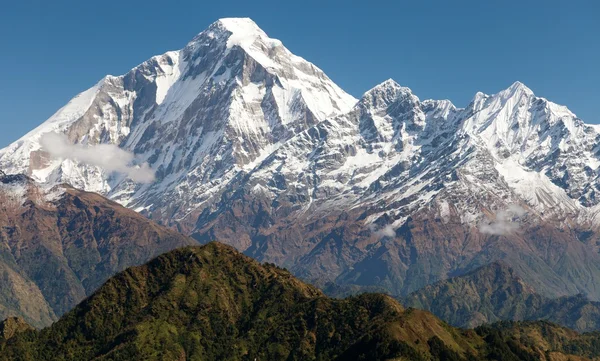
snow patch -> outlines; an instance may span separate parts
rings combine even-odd
[[[163,72],[156,77],[155,82],[157,87],[156,94],[156,102],[158,105],[162,104],[168,92],[171,88],[179,79],[181,75],[179,64],[179,51],[167,53],[161,57],[160,56],[161,62],[160,67]],[[170,58],[173,64],[171,65],[168,64],[165,57]]]
[[[496,169],[508,184],[526,203],[542,213],[546,211],[554,213],[561,209],[568,212],[576,212],[580,206],[576,201],[569,197],[565,190],[552,183],[548,177],[541,173],[526,170],[525,168],[513,160],[509,159],[502,163],[496,163]]]
[[[54,202],[60,200],[63,196],[65,194],[66,190],[64,187],[59,185],[60,186],[55,186],[45,190],[44,193],[44,200],[47,202]]]
[[[226,45],[228,49],[237,46],[242,48],[253,58],[258,62],[265,67],[279,67],[279,65],[269,58],[260,47],[255,43],[259,42],[268,49],[282,45],[281,41],[274,39],[270,39],[250,18],[227,18],[218,20],[231,34],[228,39]]]
[[[444,221],[448,221],[450,216],[450,209],[449,204],[445,201],[443,200],[439,202],[439,212],[440,216]]]
[[[28,189],[28,186],[25,184],[14,182],[16,183],[0,183],[0,195],[3,199],[3,202],[0,202],[0,206],[11,207],[20,207],[26,201],[26,197]]]

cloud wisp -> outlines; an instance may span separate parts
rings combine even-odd
[[[395,238],[396,236],[396,232],[393,227],[392,225],[386,225],[380,228],[378,228],[376,224],[372,224],[370,225],[369,226],[369,230],[378,238],[376,239],[381,239],[386,237],[389,238]]]
[[[484,224],[480,226],[480,231],[483,233],[493,235],[505,235],[516,232],[519,228],[521,224],[514,219],[524,216],[527,213],[525,209],[515,204],[510,204],[505,210],[501,210],[496,213],[496,216],[494,221],[488,224]]]
[[[66,135],[55,133],[47,133],[42,136],[40,140],[43,150],[50,154],[54,158],[69,159],[93,166],[97,166],[109,172],[115,172],[123,174],[135,182],[142,183],[151,183],[154,179],[154,171],[145,163],[141,165],[134,165],[133,162],[135,158],[134,154],[126,151],[115,145],[109,144],[102,144],[91,146],[70,143]]]

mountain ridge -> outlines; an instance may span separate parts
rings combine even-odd
[[[21,317],[32,326],[39,327],[47,326],[95,290],[107,279],[128,266],[139,264],[159,254],[177,247],[194,244],[193,240],[157,225],[144,217],[96,194],[78,190],[66,185],[55,186],[48,189],[24,175],[0,175],[0,272],[2,283],[0,290],[0,318],[15,316]]]
[[[483,360],[492,359],[515,360],[559,360],[571,357],[586,360],[599,356],[593,345],[599,335],[581,334],[546,323],[503,324],[472,330],[457,330],[425,311],[405,309],[392,298],[379,294],[367,294],[343,300],[327,299],[319,290],[296,279],[288,272],[272,265],[262,265],[231,247],[214,242],[204,246],[186,247],[162,255],[141,266],[131,267],[108,280],[101,288],[49,328],[39,331],[19,329],[6,341],[0,340],[0,359],[14,360],[81,359],[113,360],[118,359],[170,360],[193,359],[216,360],[220,359],[241,360],[265,359],[274,360],[385,360],[398,359],[423,360]]]
[[[14,172],[22,172],[51,184],[65,182],[89,191],[96,191],[149,217],[204,242],[219,239],[260,260],[275,262],[307,280],[383,288],[402,297],[424,286],[498,260],[507,261],[526,282],[550,298],[583,293],[595,300],[600,299],[600,198],[600,137],[597,127],[587,125],[566,108],[541,98],[519,81],[492,96],[477,92],[468,106],[458,109],[450,101],[420,100],[410,89],[388,79],[356,99],[345,93],[316,66],[292,54],[282,43],[270,38],[249,19],[231,19],[215,22],[178,52],[170,52],[151,58],[125,75],[105,78],[102,84],[83,93],[39,128],[41,132],[59,130],[73,143],[90,150],[99,145],[111,146],[132,155],[131,168],[148,166],[155,174],[156,181],[140,185],[120,173],[73,159],[54,159],[32,134],[0,151],[0,168]]]
[[[547,320],[581,332],[598,331],[600,324],[600,303],[587,300],[584,295],[566,296],[556,299],[550,299],[539,295],[532,287],[528,285],[508,266],[500,262],[494,262],[463,275],[438,282],[415,292],[399,300],[403,305],[427,310],[456,327],[477,327],[484,323],[491,323],[504,320],[522,321],[533,320]]]

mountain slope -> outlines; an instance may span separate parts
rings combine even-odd
[[[35,327],[47,326],[59,316],[73,307],[102,284],[106,279],[129,266],[140,264],[157,255],[177,247],[194,244],[193,240],[157,225],[137,213],[123,207],[96,194],[80,191],[65,185],[48,190],[23,175],[2,175],[0,179],[0,265],[2,281],[0,292],[0,317],[19,316]]]
[[[379,286],[396,295],[405,295],[452,274],[461,274],[497,259],[509,263],[528,283],[548,296],[556,297],[584,293],[596,300],[600,295],[600,257],[598,253],[596,219],[597,207],[571,197],[575,185],[560,184],[552,175],[553,167],[579,172],[568,164],[584,161],[594,165],[597,132],[563,108],[537,97],[519,82],[492,97],[478,94],[467,108],[460,110],[447,101],[421,101],[408,89],[388,80],[366,93],[349,113],[328,119],[295,136],[244,177],[239,177],[223,192],[222,199],[200,216],[194,237],[202,241],[221,239],[257,258],[285,265],[303,278],[364,287]]]
[[[212,196],[235,175],[257,162],[292,136],[329,116],[347,111],[357,101],[338,87],[317,67],[292,53],[277,40],[269,38],[251,19],[220,19],[198,35],[182,49],[154,57],[121,76],[107,76],[95,86],[79,95],[42,125],[0,152],[0,168],[11,173],[27,173],[40,182],[66,182],[78,188],[101,193],[129,207],[144,210],[155,219],[168,223],[185,218],[199,211],[197,207],[209,205]],[[72,143],[84,145],[113,144],[135,155],[133,165],[142,165],[146,161],[156,173],[157,181],[150,185],[136,184],[119,174],[114,174],[76,159],[52,159],[39,141],[48,132],[64,133]]]
[[[541,296],[519,278],[512,269],[501,263],[491,263],[465,275],[438,282],[411,294],[400,301],[403,305],[428,310],[449,323],[458,327],[475,327],[485,323],[489,323],[504,320],[537,320],[544,319],[581,332],[595,331],[600,329],[600,303],[588,301],[584,296],[563,297],[556,299],[551,299]]]
[[[377,287],[402,297],[449,276],[463,274],[499,259],[509,264],[522,279],[544,296],[555,297],[583,294],[593,300],[600,300],[600,242],[597,191],[600,187],[600,134],[597,127],[586,124],[566,108],[536,95],[520,81],[493,95],[478,93],[465,108],[458,108],[446,100],[420,100],[411,90],[390,79],[366,92],[358,101],[345,93],[313,65],[289,52],[279,41],[270,38],[249,19],[220,19],[192,40],[184,49],[155,57],[120,77],[106,77],[96,86],[78,96],[37,129],[0,152],[0,166],[12,172],[23,172],[49,184],[66,182],[89,191],[97,191],[122,204],[204,242],[219,239],[260,260],[278,263],[305,279],[351,287]],[[69,159],[53,159],[39,142],[44,133],[63,132],[71,142],[88,151],[97,145],[117,146],[131,158],[131,169],[145,169],[146,162],[157,177],[153,183],[141,184],[97,165],[86,164],[75,154]]]
[[[33,331],[34,329],[26,323],[23,319],[17,318],[11,317],[13,318],[8,318],[0,322],[0,342],[8,340],[16,336],[21,333],[25,333],[29,331]]]
[[[23,331],[0,343],[0,359],[22,360],[81,359],[111,360],[126,359],[165,360],[197,359],[208,360],[252,360],[257,359],[280,360],[374,360],[397,359],[424,360],[480,360],[502,356],[504,360],[530,360],[541,354],[546,359],[557,360],[565,356],[564,349],[571,343],[581,341],[581,346],[572,353],[584,356],[595,356],[589,344],[598,338],[593,335],[580,336],[573,332],[550,325],[541,325],[547,330],[541,340],[523,341],[509,336],[516,326],[523,336],[540,325],[513,325],[509,332],[493,328],[482,329],[481,334],[452,328],[425,311],[405,310],[395,301],[387,296],[372,294],[341,300],[328,299],[317,289],[297,280],[288,272],[273,266],[264,266],[224,245],[213,243],[206,246],[182,248],[163,255],[143,266],[131,268],[112,278],[95,293],[49,328],[39,331]],[[556,357],[545,357],[554,352]]]

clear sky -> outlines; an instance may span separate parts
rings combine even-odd
[[[154,55],[181,48],[195,35],[220,17],[251,17],[271,37],[279,39],[293,52],[316,64],[344,89],[357,97],[373,86],[389,78],[411,88],[420,98],[450,99],[458,106],[465,106],[477,91],[494,93],[507,87],[516,80],[524,82],[538,95],[567,106],[588,123],[600,123],[600,115],[597,111],[600,99],[600,2],[595,0],[513,0],[365,1],[307,0],[297,1],[221,0],[205,1],[105,0],[101,1],[33,0],[3,0],[0,15],[0,147],[9,144],[46,119],[78,93],[92,86],[106,74],[119,75]]]

